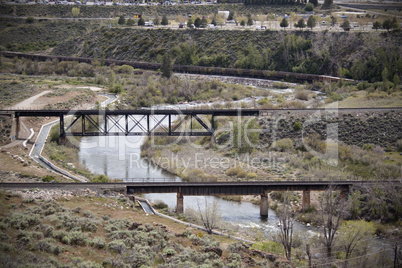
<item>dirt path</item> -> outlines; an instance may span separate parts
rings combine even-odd
[[[36,100],[42,96],[47,94],[51,92],[50,90],[46,90],[23,101],[14,105],[14,106],[7,108],[10,109],[35,109],[42,108],[43,105],[40,102],[39,104],[35,103]]]

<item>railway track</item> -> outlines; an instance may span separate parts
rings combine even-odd
[[[243,69],[229,68],[213,67],[186,65],[173,65],[172,68],[174,72],[181,73],[185,73],[209,75],[218,75],[242,77],[263,79],[276,80],[282,80],[294,82],[302,82],[306,81],[311,82],[316,81],[337,82],[340,80],[354,82],[354,80],[331,76],[323,75],[308,74],[277,71],[261,70]],[[77,57],[61,56],[47,55],[33,54],[5,51],[0,51],[0,55],[11,58],[17,57],[20,58],[27,58],[36,61],[45,61],[49,60],[66,61],[74,61],[91,64],[94,59],[85,57]],[[157,70],[161,68],[162,64],[158,63],[154,63],[134,61],[115,60],[111,59],[105,59],[104,61],[107,66],[112,64],[119,65],[128,65],[138,69]]]

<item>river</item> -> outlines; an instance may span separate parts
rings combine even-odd
[[[92,137],[83,137],[81,141],[79,155],[79,161],[87,167],[91,172],[106,175],[111,178],[117,178],[121,179],[132,178],[140,179],[142,181],[181,181],[180,178],[161,169],[147,160],[140,157],[141,151],[140,147],[144,140],[144,137],[132,137],[121,135],[122,136]],[[184,196],[184,210],[192,209],[197,210],[199,204],[201,208],[205,207],[205,202],[212,203],[217,202],[219,208],[223,219],[225,222],[247,230],[260,230],[267,238],[271,238],[273,234],[277,232],[278,228],[278,218],[274,211],[269,210],[269,214],[267,219],[261,218],[259,205],[255,205],[247,202],[236,202],[224,200],[213,196]],[[160,200],[167,204],[173,210],[176,206],[176,194],[148,194],[144,196],[152,202]],[[295,222],[295,233],[299,233],[303,237],[308,237],[318,233],[318,228],[311,227]],[[392,252],[392,241],[375,239],[372,242],[371,250],[377,251],[386,248],[387,252]]]
[[[141,151],[140,147],[145,137],[107,136],[109,137],[83,137],[80,146],[79,159],[91,172],[106,175],[111,178],[125,179],[128,178],[134,178],[144,181],[181,181],[180,178],[172,174],[161,169],[152,163],[140,157]],[[255,205],[247,202],[234,202],[211,196],[184,196],[184,210],[190,209],[197,210],[199,204],[201,208],[205,207],[205,203],[211,204],[216,201],[224,221],[241,227],[250,228],[257,228],[262,231],[267,235],[277,230],[278,218],[274,211],[269,210],[269,214],[268,219],[261,219],[259,205]],[[167,204],[173,210],[176,206],[176,194],[148,194],[144,196],[152,202],[160,200]],[[297,223],[295,224],[296,230],[305,233],[314,234],[314,228]]]

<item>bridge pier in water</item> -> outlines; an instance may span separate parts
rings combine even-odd
[[[260,216],[264,218],[267,218],[268,216],[268,195],[266,191],[261,195],[260,206]]]
[[[302,201],[302,210],[304,211],[310,208],[310,190],[303,190]]]

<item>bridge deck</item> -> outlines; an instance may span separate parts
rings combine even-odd
[[[338,189],[345,190],[355,186],[366,186],[380,184],[393,183],[397,185],[401,185],[401,181],[262,181],[258,182],[163,182],[141,183],[128,183],[124,182],[118,183],[0,183],[0,188],[21,189],[30,189],[34,188],[51,189],[65,189],[100,188],[98,189],[111,188],[126,188],[128,194],[151,193],[180,193],[183,195],[255,195],[262,194],[266,191],[280,191],[325,190],[331,186]]]

